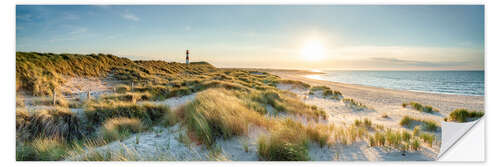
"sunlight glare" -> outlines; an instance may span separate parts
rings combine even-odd
[[[325,55],[325,49],[321,42],[317,40],[311,40],[307,42],[306,43],[302,49],[302,55],[306,60],[311,61],[318,61],[323,59]]]

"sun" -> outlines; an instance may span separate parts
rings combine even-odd
[[[302,57],[307,60],[310,61],[317,61],[322,60],[325,56],[325,49],[321,42],[317,40],[309,40],[311,41],[307,41],[302,49]]]

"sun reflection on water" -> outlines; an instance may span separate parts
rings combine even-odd
[[[311,75],[306,75],[305,77],[310,79],[323,80],[324,80],[321,76],[320,74],[315,74]]]

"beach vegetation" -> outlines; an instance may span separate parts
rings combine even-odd
[[[312,86],[309,92],[310,95],[314,95],[318,94],[324,97],[328,97],[334,99],[339,100],[343,98],[343,96],[341,92],[336,90],[332,90],[330,87],[326,86]]]
[[[343,101],[345,105],[356,110],[363,110],[368,109],[368,105],[367,107],[366,105],[351,98],[344,98],[343,100],[342,98],[342,103]]]
[[[74,113],[70,111],[66,108],[57,107],[50,109],[42,109],[29,112],[24,109],[20,109],[16,110],[16,136],[21,140],[32,140],[36,138],[46,136],[57,137],[68,140],[81,138],[86,132],[85,125],[84,123],[80,121]]]
[[[421,133],[419,136],[424,142],[425,143],[432,147],[434,140],[435,142],[435,138],[436,138],[434,134],[426,133]]]
[[[409,107],[410,107],[416,110],[427,113],[439,112],[439,110],[429,105],[423,105],[419,103],[415,102],[411,102],[407,103],[403,103],[402,105],[404,108]]]
[[[304,89],[308,89],[312,86],[308,84],[301,81],[293,80],[292,80],[281,79],[276,82],[280,84],[285,84],[294,85],[296,87]]]
[[[119,117],[117,118],[111,118],[105,121],[101,128],[100,129],[100,136],[104,138],[106,140],[111,141],[115,140],[122,139],[133,133],[137,133],[144,129],[144,128],[140,120],[136,118]]]
[[[121,101],[135,103],[138,101],[142,101],[151,99],[153,97],[148,93],[139,93],[131,92],[127,92],[125,93],[119,93],[107,94],[100,97],[101,98],[106,101]]]
[[[404,116],[400,121],[400,125],[404,127],[411,128],[416,127],[414,126],[421,125],[425,130],[429,131],[433,131],[433,132],[437,131],[440,127],[435,121],[429,120],[419,119],[408,116]]]
[[[286,119],[279,128],[277,128],[272,131],[270,136],[261,136],[258,141],[258,152],[259,158],[263,160],[276,161],[306,161],[310,159],[308,152],[308,138],[306,134],[301,131],[304,127],[299,123],[293,121],[289,119]]]
[[[33,99],[32,102],[33,105],[40,105],[51,106],[55,103],[54,102],[52,97],[38,97]],[[64,98],[60,97],[56,97],[55,104],[55,106],[62,107],[69,107],[69,105],[68,101]]]
[[[124,84],[118,84],[114,86],[114,89],[116,93],[122,93],[120,94],[128,92],[131,90],[129,86]]]
[[[186,105],[184,109],[185,121],[189,129],[197,135],[201,142],[210,145],[214,142],[216,137],[220,137],[227,138],[238,135],[246,134],[248,129],[248,124],[251,123],[258,125],[269,126],[269,120],[263,115],[251,110],[245,106],[243,102],[235,96],[234,92],[218,88],[220,89],[209,89],[198,94],[194,100]]]
[[[50,161],[61,160],[66,154],[66,152],[71,148],[67,145],[65,140],[59,137],[38,137],[30,142],[22,143],[16,145],[16,160],[39,161]]]
[[[484,115],[484,112],[472,111],[470,111],[466,109],[457,109],[455,110],[449,114],[446,121],[458,122],[461,123],[476,120]]]
[[[97,125],[111,118],[122,117],[133,118],[137,118],[141,120],[144,124],[144,125],[149,127],[151,125],[155,122],[159,121],[165,113],[171,112],[168,106],[160,104],[148,103],[137,104],[129,102],[112,101],[106,102],[98,101],[100,102],[91,102],[87,104],[84,112],[86,116],[90,123]]]

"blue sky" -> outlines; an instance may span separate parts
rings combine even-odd
[[[469,70],[484,69],[484,6],[371,6],[367,5],[343,6],[336,5],[324,6],[285,5],[271,6],[169,6],[162,5],[144,6],[88,6],[84,5],[68,6],[31,6],[17,5],[16,10],[16,51],[54,52],[59,53],[108,53],[133,59],[150,59],[183,62],[185,49],[190,49],[192,61],[207,61],[219,67],[249,67],[272,68],[382,70]],[[322,52],[303,51],[312,42]]]

